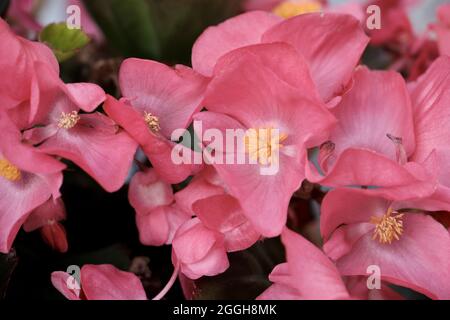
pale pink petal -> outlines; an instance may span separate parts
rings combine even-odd
[[[45,141],[38,149],[48,153],[57,155],[70,160],[77,164],[109,192],[117,191],[124,183],[132,164],[137,145],[126,132],[122,131],[113,132],[115,127],[105,115],[98,113],[89,115],[81,115],[81,118],[74,128],[68,129],[61,128],[56,135]]]
[[[139,172],[135,174],[131,180],[129,187],[128,196],[130,203],[136,211],[137,214],[142,214],[161,206],[165,206],[171,204],[174,199],[171,185],[160,180],[156,173],[153,169],[149,169],[144,172]]]
[[[51,281],[54,287],[69,300],[81,300],[80,297],[80,289],[69,289],[69,285],[67,284],[74,283],[75,279],[76,278],[68,279],[71,277],[68,273],[61,271],[56,271],[51,273]]]
[[[273,14],[265,12],[259,11],[253,12],[245,13],[227,20],[217,26],[208,27],[197,40],[194,45],[192,51],[192,63],[194,70],[198,71],[206,76],[212,76],[215,65],[220,57],[229,52],[235,49],[249,45],[260,43],[262,34],[271,27],[282,20]]]

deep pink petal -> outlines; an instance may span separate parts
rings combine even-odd
[[[130,203],[139,215],[140,214],[145,213],[158,207],[168,205],[172,203],[174,199],[171,185],[160,180],[156,173],[153,169],[149,169],[144,172],[139,172],[135,174],[131,180],[129,187],[128,196]]]
[[[65,208],[64,203],[61,198],[56,199],[50,199],[42,205],[37,208],[31,212],[24,224],[23,227],[26,232],[30,232],[40,228],[50,223],[51,223],[63,220],[66,218],[66,212]]]

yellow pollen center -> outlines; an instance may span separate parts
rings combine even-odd
[[[391,244],[393,240],[399,240],[401,235],[403,232],[403,222],[402,220],[403,214],[399,214],[391,208],[389,208],[386,214],[385,213],[382,217],[372,216],[370,222],[376,225],[374,230],[372,239],[374,240],[378,238],[378,241],[383,244]],[[398,214],[394,216],[392,214]]]
[[[20,169],[15,166],[5,159],[0,159],[0,175],[8,180],[13,181],[17,181],[21,179],[21,173]]]
[[[287,134],[279,133],[275,132],[275,129],[271,128],[262,128],[258,129],[248,129],[244,137],[245,152],[249,154],[250,159],[256,161],[262,165],[267,165],[272,163],[278,159],[274,159],[275,151],[277,151],[283,146],[282,142],[286,140],[288,136]]]
[[[146,112],[144,112],[144,119],[147,124],[147,125],[151,131],[155,133],[160,131],[160,126],[158,117],[153,115],[153,114]]]
[[[273,9],[273,13],[283,18],[290,18],[299,15],[307,13],[321,12],[322,7],[319,1],[309,0],[288,0],[281,3]]]
[[[68,113],[62,112],[60,118],[58,122],[58,127],[61,128],[66,129],[70,129],[74,127],[78,122],[80,120],[80,116],[79,116],[77,111],[73,111]]]

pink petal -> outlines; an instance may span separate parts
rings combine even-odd
[[[328,101],[343,91],[344,88],[349,81],[354,68],[358,63],[361,56],[369,40],[362,29],[358,20],[349,15],[326,13],[328,14],[316,13],[310,14],[300,15],[282,22],[268,30],[263,36],[263,42],[285,42],[294,46],[306,59],[310,67],[312,77],[324,101]]]
[[[217,26],[208,27],[197,40],[194,45],[192,51],[192,63],[194,70],[198,71],[206,76],[212,76],[215,65],[220,57],[229,52],[235,49],[249,45],[260,43],[262,34],[282,19],[270,13],[262,12],[249,12],[229,19]]]
[[[348,293],[339,273],[333,263],[315,246],[299,235],[285,228],[282,235],[283,244],[285,245],[289,271],[292,277],[292,284],[301,294],[304,299],[345,299],[349,297]]]
[[[331,111],[339,121],[337,125],[331,134],[330,139],[335,145],[335,152],[337,156],[344,150],[350,148],[356,148],[372,150],[396,161],[396,150],[394,142],[389,139],[387,135],[402,139],[402,144],[408,156],[414,152],[415,144],[412,109],[405,82],[400,74],[390,71],[371,71],[363,66],[355,72],[353,86],[342,98],[341,102]]]
[[[130,203],[138,214],[142,214],[161,206],[165,206],[171,204],[174,199],[171,185],[161,181],[153,169],[149,169],[144,172],[139,172],[134,175],[130,182],[128,196]]]
[[[174,195],[177,206],[181,208],[181,209],[194,215],[192,207],[194,203],[198,200],[204,199],[216,195],[223,194],[225,191],[222,185],[223,183],[218,176],[215,170],[212,166],[208,166],[202,171],[193,177],[193,179],[189,182],[188,186],[183,189],[179,191]]]
[[[12,245],[14,239],[21,226],[29,215],[31,211],[35,209],[47,201],[60,187],[62,183],[62,174],[58,173],[43,175],[38,175],[22,172],[20,181],[10,181],[0,176],[0,183],[2,192],[0,194],[0,252],[4,253],[8,253]]]
[[[392,201],[376,196],[368,190],[345,188],[339,188],[328,192],[323,200],[321,210],[320,228],[322,237],[326,240],[330,237],[333,231],[343,224],[349,224],[369,222],[371,217],[376,211],[382,214],[386,213]]]
[[[141,282],[137,276],[132,273],[119,270],[111,265],[84,265],[81,270],[81,285],[85,295],[88,300],[148,300]]]
[[[197,262],[205,258],[209,251],[214,247],[215,243],[223,241],[223,236],[218,232],[208,229],[201,223],[199,219],[195,218],[188,221],[178,230],[172,243],[174,252],[177,258],[184,263],[188,264]]]
[[[134,107],[142,113],[146,111],[158,117],[162,135],[169,139],[175,129],[185,129],[189,124],[194,113],[200,110],[200,103],[203,98],[204,91],[207,84],[207,79],[188,68],[180,66],[174,69],[155,61],[131,58],[124,61],[121,67],[119,77],[120,85],[123,95],[130,103]]]
[[[411,95],[413,104],[415,125],[417,141],[417,148],[412,158],[416,161],[424,161],[435,148],[440,153],[447,157],[450,152],[448,144],[448,140],[450,120],[450,113],[447,107],[450,100],[450,57],[441,57],[435,61],[425,74],[418,80]],[[445,161],[438,165],[442,168],[440,175],[444,174],[448,176],[446,166],[447,162]]]
[[[141,244],[153,246],[160,246],[166,244],[171,244],[175,234],[181,225],[190,219],[190,215],[175,206],[163,206],[152,210],[144,214],[140,214],[136,215],[136,221],[139,232]]]
[[[405,213],[403,221],[404,230],[399,240],[388,244],[382,244],[372,238],[372,234],[366,234],[354,245],[350,253],[340,258],[337,263],[340,272],[344,275],[366,275],[367,266],[376,265],[380,267],[382,279],[391,283],[412,289],[435,299],[450,299],[450,283],[441,279],[448,279],[450,267],[450,236],[448,231],[440,224],[428,215]]]
[[[124,131],[112,132],[114,126],[107,117],[99,113],[89,115],[81,115],[81,118],[74,128],[68,129],[61,128],[56,135],[45,141],[39,148],[45,152],[61,156],[74,162],[90,175],[104,188],[109,192],[117,191],[124,183],[132,164],[137,146],[135,142]]]
[[[369,189],[372,193],[402,200],[428,196],[434,192],[436,188],[435,177],[422,166],[415,163],[408,163],[404,166],[384,156],[369,150],[349,148],[342,153],[326,177],[321,177],[308,165],[306,175],[308,180],[314,182],[330,187],[349,186],[367,186],[376,187]]]
[[[78,289],[69,289],[68,285],[68,281],[69,277],[71,277],[68,273],[61,271],[56,271],[51,273],[51,281],[54,287],[68,299],[71,300],[81,300],[80,297],[80,290]],[[72,282],[76,279],[72,278],[71,281]]]
[[[255,230],[243,213],[239,203],[236,199],[228,195],[216,195],[196,201],[193,205],[193,210],[198,217],[207,228],[221,232],[224,236],[225,245],[228,252],[244,250],[251,246],[260,238],[260,234]]]
[[[175,144],[163,137],[156,135],[150,131],[142,116],[131,106],[122,102],[118,101],[109,95],[104,105],[105,112],[129,133],[131,137],[140,144],[145,153],[149,158],[154,168],[160,177],[165,181],[169,183],[178,183],[184,180],[193,172],[194,166],[183,164],[177,165],[173,163],[171,155]]]
[[[66,217],[66,212],[65,208],[64,203],[61,198],[55,199],[57,200],[51,199],[47,200],[44,204],[40,206],[31,212],[24,224],[23,227],[26,232],[30,232],[40,228],[52,222],[64,220]]]

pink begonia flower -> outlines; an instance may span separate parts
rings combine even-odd
[[[21,226],[32,211],[43,204],[52,197],[56,199],[60,196],[59,191],[63,178],[61,172],[66,166],[56,160],[27,144],[22,142],[22,135],[4,112],[0,112],[0,130],[2,134],[0,141],[0,241],[0,252],[4,253],[8,253],[12,245],[14,239]]]
[[[231,252],[244,250],[250,247],[260,239],[260,235],[246,217],[243,212],[238,200],[230,195],[224,194],[213,196],[196,201],[193,205],[193,211],[205,226],[210,229],[220,232],[224,237],[225,247],[227,252]]]
[[[203,170],[194,177],[187,187],[175,194],[176,205],[192,215],[197,215],[204,225],[209,228],[223,234],[227,252],[244,250],[253,245],[256,241],[260,239],[260,235],[254,228],[244,214],[238,201],[226,192],[226,187],[215,170],[212,166],[206,166]]]
[[[437,175],[439,184],[435,193],[430,197],[424,201],[423,199],[419,201],[420,207],[432,211],[445,210],[450,212],[450,176],[449,171],[450,149],[449,145],[450,127],[450,112],[448,106],[450,102],[450,57],[444,56],[437,59],[427,71],[425,74],[420,77],[416,83],[412,85],[411,97],[413,106],[414,118],[414,124],[416,143],[416,148],[411,157],[412,160],[418,162],[426,162],[429,167],[428,169],[437,171]],[[434,161],[425,161],[430,158],[430,153],[435,156]]]
[[[32,113],[36,111],[39,95],[38,79],[42,76],[35,69],[34,63],[38,61],[47,65],[59,74],[59,65],[50,48],[40,43],[27,40],[14,34],[6,22],[0,18],[0,37],[2,40],[0,43],[0,70],[2,70],[2,75],[0,78],[0,109],[6,110],[18,107],[22,109],[25,117],[31,112],[30,117],[32,117]]]
[[[195,70],[207,76],[211,76],[218,59],[227,53],[235,49],[254,44],[262,43],[285,42],[291,45],[305,58],[313,79],[323,100],[328,102],[343,92],[351,79],[351,75],[361,56],[369,40],[362,30],[358,20],[348,15],[331,13],[325,14],[317,13],[301,15],[290,19],[284,20],[270,13],[259,11],[253,11],[232,18],[217,26],[206,29],[193,46],[192,57],[192,65]]]
[[[410,98],[404,81],[399,74],[391,71],[370,71],[363,66],[355,72],[353,87],[342,97],[342,101],[331,111],[339,121],[337,126],[331,131],[330,141],[321,147],[318,159],[319,165],[326,177],[320,176],[313,167],[308,167],[307,174],[308,180],[332,187],[341,186],[365,186],[380,187],[371,192],[383,194],[395,193],[397,197],[405,199],[410,198],[427,196],[434,192],[436,185],[434,175],[423,166],[417,163],[408,161],[415,149],[414,125]]]
[[[194,215],[193,204],[197,201],[217,195],[222,195],[226,193],[224,182],[220,178],[213,166],[209,165],[196,174],[185,188],[175,193],[174,197],[177,204],[181,209]]]
[[[305,62],[291,46],[283,43],[256,45],[239,49],[229,53],[218,62],[214,77],[208,88],[205,99],[205,104],[209,111],[196,114],[194,118],[200,121],[205,129],[213,128],[221,131],[225,138],[227,129],[239,130],[242,134],[233,150],[225,150],[227,159],[231,155],[233,164],[212,163],[227,188],[228,193],[238,199],[246,216],[258,232],[267,237],[279,236],[286,221],[289,201],[293,192],[299,187],[304,177],[304,162],[306,155],[306,148],[319,144],[327,139],[330,128],[335,124],[335,120],[318,97]],[[260,148],[251,133],[263,139],[265,134],[273,135],[272,130],[279,130],[279,135]],[[224,150],[215,147],[216,158],[225,155]],[[245,159],[244,164],[238,162],[238,158]],[[208,156],[208,147],[203,152]]]
[[[68,251],[68,245],[67,238],[65,229],[59,221],[66,219],[66,212],[64,204],[61,198],[56,199],[50,199],[40,206],[31,212],[24,224],[23,228],[26,232],[30,232],[39,229],[43,240],[54,250],[63,253]]]
[[[120,130],[112,120],[99,112],[81,115],[80,110],[88,112],[92,111],[106,98],[102,89],[96,85],[87,83],[65,84],[48,68],[42,64],[38,64],[34,67],[40,73],[41,79],[39,83],[41,93],[38,110],[34,124],[38,126],[25,132],[24,137],[33,144],[40,144],[39,149],[46,153],[56,155],[72,161],[94,178],[103,188],[109,192],[117,191],[124,183],[133,161],[137,145],[126,132]]]
[[[179,265],[182,273],[191,279],[195,280],[203,276],[213,276],[222,273],[229,267],[229,263],[224,241],[224,236],[217,231],[205,227],[198,218],[193,218],[182,225],[176,233],[172,243],[172,259],[174,266]]]
[[[323,300],[344,299],[349,299],[350,296],[342,279],[340,274],[333,263],[323,252],[301,236],[290,230],[285,228],[281,237],[286,250],[287,262],[276,266],[269,277],[270,281],[274,282],[267,290],[257,298],[263,300],[296,299],[308,300],[319,299]]]
[[[128,272],[122,271],[111,265],[84,265],[81,269],[79,284],[76,278],[65,272],[61,271],[56,271],[51,274],[51,281],[54,287],[69,300],[147,300],[147,296],[140,280],[135,274]]]
[[[120,102],[111,97],[107,98],[104,108],[108,115],[126,130],[139,144],[149,159],[159,176],[169,183],[178,183],[186,179],[194,170],[195,165],[175,164],[172,159],[172,150],[176,144],[171,139],[177,139],[181,136],[172,136],[176,130],[186,129],[189,125],[193,114],[200,110],[204,91],[207,84],[207,79],[185,66],[178,66],[171,68],[163,64],[154,61],[137,59],[127,59],[122,64],[119,76],[120,85],[124,98]],[[191,151],[185,148],[185,152]]]
[[[439,7],[437,12],[438,22],[431,27],[436,33],[438,38],[438,42],[439,48],[441,55],[445,55],[450,56],[450,4],[444,4]]]
[[[408,213],[409,204],[396,201],[374,195],[370,190],[352,189],[337,189],[329,192],[325,197],[322,204],[321,221],[321,232],[325,242],[324,250],[327,255],[334,260],[341,274],[345,276],[359,276],[366,275],[369,266],[379,266],[382,280],[398,285],[409,288],[435,299],[450,299],[450,283],[441,279],[448,279],[450,275],[450,234],[442,225],[431,217],[416,210]]]
[[[166,244],[171,244],[175,233],[183,223],[190,219],[191,215],[179,208],[174,201],[173,191],[171,185],[161,180],[153,168],[145,171],[136,173],[133,177],[130,183],[128,196],[130,203],[136,211],[136,221],[139,232],[140,242],[145,245],[158,246]]]

